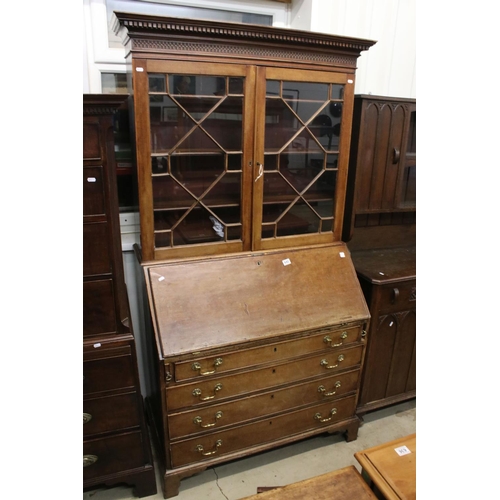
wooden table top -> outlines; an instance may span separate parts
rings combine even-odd
[[[351,255],[357,273],[365,279],[374,284],[383,284],[416,278],[416,246],[409,247],[381,249],[358,251],[353,251]]]
[[[242,500],[304,500],[310,498],[316,500],[331,500],[333,497],[336,500],[377,500],[375,496],[354,466],[349,466],[342,469],[331,472],[282,487],[280,487],[247,497]]]
[[[383,494],[387,500],[416,500],[416,433],[408,436],[371,448],[355,453],[355,457],[361,466],[363,470]]]

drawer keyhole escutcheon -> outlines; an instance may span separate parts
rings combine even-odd
[[[202,419],[199,415],[193,419],[193,422],[203,428],[207,428],[215,426],[217,422],[217,420],[221,418],[223,414],[222,411],[218,411],[215,415],[215,422],[202,425]]]
[[[193,396],[197,397],[202,401],[206,401],[215,398],[217,392],[221,390],[222,389],[222,385],[223,384],[219,383],[214,387],[214,394],[210,396],[201,397],[202,393],[201,389],[197,388],[192,391]]]
[[[215,373],[218,366],[222,365],[223,361],[222,358],[216,358],[213,365],[214,366],[214,370],[204,372],[200,372],[202,368],[200,363],[196,362],[192,364],[192,370],[197,371],[199,371],[199,374],[203,376],[208,375]]]
[[[87,424],[92,419],[92,415],[88,413],[83,413],[83,424]]]
[[[329,365],[328,361],[325,359],[322,360],[320,364],[326,368],[327,369],[332,369],[338,367],[341,362],[345,360],[344,355],[340,354],[337,359],[338,363],[334,365]]]
[[[203,445],[200,444],[196,446],[196,450],[204,456],[208,456],[216,454],[218,451],[218,449],[221,445],[222,447],[222,439],[221,441],[220,439],[216,441],[215,446],[215,450],[211,451],[205,452],[204,451]]]
[[[328,397],[326,396],[331,396],[336,394],[336,391],[326,392],[326,388],[322,385],[321,384],[318,388],[318,392],[323,393],[323,396]],[[341,387],[341,382],[339,381],[337,381],[334,386],[336,390],[337,389]]]
[[[98,456],[94,455],[84,455],[83,458],[83,467],[87,467],[92,465],[97,462],[98,458]]]
[[[340,335],[341,342],[337,343],[332,343],[333,341],[329,335],[325,336],[323,340],[324,340],[325,343],[329,343],[332,345],[329,347],[337,347],[342,345],[344,340],[346,339],[348,335],[346,331],[345,331]]]
[[[330,412],[330,417],[326,418],[322,418],[321,414],[319,412],[314,415],[314,418],[319,421],[322,422],[328,422],[332,420],[333,416],[337,413],[337,409],[335,408],[333,408]]]

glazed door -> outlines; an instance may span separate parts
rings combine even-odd
[[[269,249],[312,244],[327,243],[340,240],[347,173],[354,86],[353,76],[339,73],[291,70],[280,68],[259,68],[257,72],[256,95],[256,124],[254,166],[253,249]]]
[[[136,133],[139,150],[137,155],[140,192],[141,241],[144,260],[201,255],[249,250],[251,245],[250,209],[251,193],[245,193],[245,186],[251,186],[250,155],[253,149],[253,107],[254,70],[250,67],[220,64],[188,63],[149,60],[135,62],[135,67]]]

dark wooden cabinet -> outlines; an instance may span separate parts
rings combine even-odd
[[[416,396],[416,375],[415,356],[416,332],[416,100],[368,95],[355,95],[353,125],[343,237],[352,253],[353,262],[370,309],[371,319],[367,342],[367,352],[363,373],[358,410],[359,414]]]
[[[120,238],[113,133],[113,115],[127,97],[122,95],[83,95],[83,470],[83,485],[85,489],[100,485],[131,484],[139,497],[156,494],[156,482],[138,375],[135,341],[132,330],[125,283]]]
[[[416,282],[415,247],[402,247],[402,248],[367,250],[353,253],[353,261],[372,316],[368,338],[366,356],[358,405],[358,414],[416,397]]]
[[[356,60],[374,41],[259,26],[115,13],[114,30],[125,42],[133,92],[141,226],[141,258],[153,333],[155,390],[149,401],[156,426],[164,470],[164,497],[177,496],[180,479],[217,464],[325,432],[345,432],[348,440],[356,439],[359,423],[356,411],[369,314],[348,250],[341,239],[349,153]]]
[[[343,241],[351,241],[351,248],[386,246],[408,246],[414,243],[414,229],[416,209],[416,100],[366,95],[356,95],[354,101],[353,127],[343,237]]]

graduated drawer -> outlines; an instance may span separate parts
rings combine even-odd
[[[89,216],[104,215],[106,212],[103,174],[103,168],[100,166],[89,166],[83,168],[83,215],[88,217]]]
[[[83,373],[83,394],[88,394],[134,388],[135,384],[134,373],[134,367],[131,348],[128,345],[110,348],[99,347],[92,351],[84,352]]]
[[[390,284],[373,287],[380,298],[379,312],[384,313],[402,311],[416,308],[416,280],[413,279],[409,281],[397,282]]]
[[[147,459],[144,452],[144,447],[140,430],[135,432],[129,432],[103,438],[85,440],[83,443],[83,481],[136,468],[142,468]]]
[[[88,336],[109,333],[113,333],[117,331],[117,322],[115,306],[115,292],[112,278],[93,281],[84,281],[83,286],[83,335]]]
[[[112,272],[112,263],[111,250],[109,244],[109,227],[107,222],[97,222],[93,223],[83,223],[83,277],[92,277]]]
[[[180,385],[175,385],[167,388],[167,403],[169,412],[201,403],[214,402],[241,395],[296,382],[312,377],[334,373],[338,371],[358,366],[361,362],[364,345],[357,345],[349,348],[331,350],[298,360],[293,360],[263,368],[245,371],[230,375],[223,375],[206,379],[201,379],[191,383]]]
[[[179,382],[208,375],[217,374],[248,367],[277,362],[290,358],[303,356],[313,352],[340,347],[360,340],[361,330],[360,326],[346,328],[324,329],[319,333],[315,333],[296,339],[228,353],[197,358],[187,361],[174,363],[175,380]]]
[[[138,400],[138,396],[136,392],[131,392],[126,394],[86,399],[83,402],[83,433],[84,437],[96,434],[113,431],[120,431],[140,425],[140,418]]]
[[[222,456],[229,453],[272,442],[276,440],[316,429],[326,429],[336,423],[353,416],[355,409],[355,395],[295,411],[278,416],[267,418],[253,423],[215,432],[171,444],[171,455],[172,467],[178,467],[197,462],[204,459]]]
[[[264,393],[225,403],[222,403],[174,414],[168,415],[168,424],[170,439],[174,439],[198,433],[243,423],[261,417],[303,406],[324,401],[329,401],[355,391],[358,387],[359,369],[326,377],[284,388],[268,391]]]

